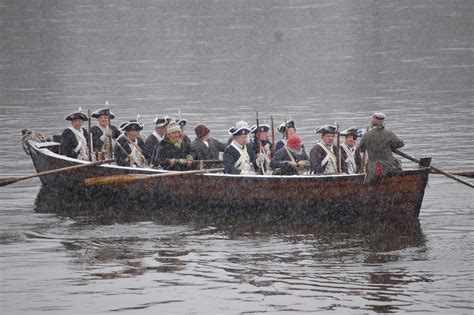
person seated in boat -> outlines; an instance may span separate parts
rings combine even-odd
[[[166,132],[167,126],[172,119],[170,117],[166,116],[159,116],[154,119],[153,123],[154,125],[154,129],[153,133],[148,136],[145,141],[145,144],[149,152],[153,154],[157,148],[159,144],[163,139]]]
[[[269,133],[270,127],[268,124],[260,124],[258,127],[255,125],[250,128],[251,132],[250,131],[251,138],[250,143],[256,155],[257,166],[259,170],[260,174],[273,174],[270,165],[271,157],[271,153],[273,145],[269,140],[268,131]]]
[[[316,129],[315,132],[317,134],[321,134],[321,140],[311,149],[310,156],[311,174],[319,174],[338,173],[337,164],[338,156],[336,147],[334,144],[335,139],[335,135],[337,132],[337,126],[329,125],[325,125]]]
[[[191,143],[192,154],[195,160],[204,161],[208,161],[202,163],[209,168],[218,167],[222,167],[222,163],[219,160],[219,152],[224,152],[226,145],[218,140],[210,137],[210,128],[204,124],[198,124],[194,130],[196,135],[196,139]]]
[[[286,122],[284,122],[277,127],[277,131],[281,133],[282,133],[283,138],[276,143],[275,150],[277,151],[285,146],[287,142],[287,139],[296,133],[295,123],[294,120],[290,120]]]
[[[62,150],[65,156],[81,160],[90,161],[89,150],[89,135],[86,129],[82,128],[84,121],[88,121],[87,115],[80,109],[66,116],[64,120],[70,121],[71,125],[62,132],[61,139],[61,144]]]
[[[181,134],[181,126],[175,121],[171,121],[167,127],[167,132],[164,138],[160,143],[152,158],[152,165],[155,167],[160,167],[166,170],[181,171],[190,170],[192,169],[193,159],[190,143],[183,141],[183,138]]]
[[[297,135],[292,135],[288,140],[286,145],[282,148],[276,151],[275,155],[271,161],[270,165],[274,171],[273,174],[278,175],[302,175],[309,172],[310,166],[309,158],[303,146],[301,139]]]
[[[364,182],[368,184],[374,184],[383,176],[398,171],[402,170],[400,160],[395,158],[392,153],[392,150],[400,148],[404,146],[404,142],[397,137],[393,132],[386,129],[384,125],[384,121],[386,116],[382,113],[374,113],[371,117],[371,130],[365,133],[358,147],[361,152],[367,151],[366,175]]]
[[[340,135],[345,137],[344,143],[341,146],[341,162],[342,171],[348,174],[355,174],[361,172],[361,164],[362,160],[361,156],[360,151],[357,147],[357,139],[362,136],[362,130],[354,127],[350,127],[340,132]]]
[[[248,142],[248,136],[251,130],[245,121],[238,121],[235,127],[231,127],[228,132],[232,137],[232,143],[226,147],[223,157],[223,161],[225,173],[230,174],[255,174],[255,168],[256,156],[252,147]]]
[[[90,116],[98,120],[98,125],[93,126],[91,129],[93,146],[94,152],[98,160],[108,159],[113,158],[113,146],[114,140],[118,138],[121,133],[118,128],[110,124],[110,120],[114,119],[115,115],[107,108],[103,108],[95,111]]]
[[[144,167],[148,166],[148,161],[150,157],[150,154],[143,140],[139,135],[141,130],[143,130],[144,126],[138,119],[132,120],[122,123],[119,128],[123,132],[117,139],[114,146],[114,156],[115,156],[117,165],[133,167]]]

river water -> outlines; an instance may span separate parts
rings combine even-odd
[[[0,117],[1,133],[0,176],[5,177],[33,174],[32,162],[19,145],[21,128],[30,128],[53,135],[68,126],[63,117],[79,107],[95,110],[107,102],[117,117],[115,125],[139,115],[149,134],[154,116],[161,114],[177,116],[179,109],[188,122],[188,134],[199,121],[211,126],[215,138],[227,140],[227,129],[242,118],[253,124],[257,110],[262,123],[293,118],[308,149],[318,141],[313,131],[317,126],[337,122],[343,127],[366,127],[371,113],[378,110],[387,114],[386,125],[406,141],[403,151],[417,157],[432,156],[434,165],[449,170],[474,170],[473,130],[474,1],[207,1],[1,1],[0,6]],[[261,314],[332,313],[336,314],[406,313],[470,314],[474,313],[473,189],[439,175],[431,175],[421,211],[419,227],[375,226],[295,225],[290,222],[241,222],[237,219],[217,221],[208,218],[188,219],[172,214],[140,213],[139,209],[124,211],[85,204],[45,191],[37,178],[0,188],[0,314],[134,314]],[[404,159],[405,168],[414,164]]]

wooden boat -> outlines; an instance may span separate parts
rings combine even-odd
[[[168,171],[145,168],[133,168],[104,164],[40,177],[42,183],[47,188],[67,194],[77,194],[95,199],[100,203],[114,202],[122,205],[130,203],[146,205],[172,205],[184,209],[189,208],[205,211],[210,209],[231,215],[235,213],[257,214],[277,217],[286,216],[296,218],[337,219],[414,220],[418,218],[430,170],[426,165],[412,170],[404,170],[385,177],[376,185],[370,186],[363,184],[364,176],[359,174],[351,175],[344,174],[295,176],[273,175],[234,175],[221,173],[159,177],[145,180],[139,180],[118,186],[86,186],[83,180],[96,177],[126,174],[160,174]],[[66,157],[58,154],[59,144],[55,142],[40,142],[29,140],[25,142],[25,149],[30,156],[37,172],[41,172],[86,163],[90,163]]]

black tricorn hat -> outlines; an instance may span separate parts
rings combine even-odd
[[[86,114],[82,112],[81,108],[79,108],[79,110],[69,114],[65,117],[65,120],[72,121],[78,119],[80,119],[84,121],[88,121],[88,118]]]
[[[362,129],[361,129],[354,127],[350,127],[340,132],[340,135],[345,136],[351,135],[359,137],[363,136],[362,135]]]
[[[156,117],[153,121],[154,126],[157,127],[163,127],[167,126],[171,120],[173,119],[169,117],[165,115],[166,116],[160,116]]]
[[[175,119],[176,122],[182,127],[184,127],[186,125],[187,121],[186,119],[181,118],[179,119]]]
[[[259,124],[258,128],[258,132],[268,132],[270,130],[270,126],[267,124]],[[257,130],[257,126],[255,125],[250,128],[250,133],[254,134]]]
[[[91,114],[91,117],[99,119],[98,118],[101,116],[109,116],[111,120],[115,118],[115,116],[111,111],[110,113],[110,109],[106,108],[102,108],[95,111]]]
[[[287,127],[288,128],[292,128],[296,130],[295,124],[294,120],[290,120],[285,123],[286,122],[284,122],[277,127],[277,131],[279,131],[281,133],[285,133]]]
[[[132,120],[125,122],[123,122],[119,127],[120,130],[124,132],[133,130],[137,130],[138,131],[143,130],[144,126],[138,119],[134,119],[136,120]]]
[[[315,133],[320,133],[324,135],[327,134],[336,134],[337,132],[337,126],[331,125],[325,125],[320,127],[315,130]]]

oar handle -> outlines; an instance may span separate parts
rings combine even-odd
[[[430,169],[446,176],[463,184],[472,188],[474,188],[474,185],[458,178],[452,174],[436,167],[434,166],[429,166]],[[421,162],[417,159],[411,156],[396,149],[393,150],[393,152],[414,162],[418,163]]]

